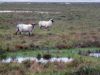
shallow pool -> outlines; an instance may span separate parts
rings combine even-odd
[[[63,63],[71,62],[75,59],[71,58],[64,57],[58,58],[54,57],[52,58],[47,60],[43,58],[39,59],[39,60],[35,57],[18,57],[14,58],[8,57],[10,58],[4,59],[2,61],[3,63],[7,63],[14,62],[22,63],[23,61],[27,61],[27,60],[39,62],[43,63],[54,62],[65,62]]]

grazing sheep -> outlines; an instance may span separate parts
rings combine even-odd
[[[55,20],[51,19],[48,21],[39,21],[39,27],[42,28],[49,29],[47,28],[51,27],[54,21]]]
[[[31,35],[33,28],[34,30],[35,23],[32,24],[19,24],[17,25],[16,34],[17,36],[18,31],[21,35],[22,32],[28,32],[30,37],[30,33]]]

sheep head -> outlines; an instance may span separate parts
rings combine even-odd
[[[51,18],[50,21],[54,22],[53,18],[52,20]]]
[[[34,27],[36,24],[34,23],[30,24]]]

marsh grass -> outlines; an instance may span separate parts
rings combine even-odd
[[[63,4],[51,3],[52,4],[45,3],[47,4],[41,3],[33,3],[29,4],[25,3],[1,3],[0,5],[0,9],[3,10],[19,10],[33,11],[32,13],[0,13],[0,51],[4,51],[6,53],[2,53],[2,55],[0,55],[0,59],[2,59],[8,57],[12,57],[23,56],[21,57],[30,56],[36,56],[39,54],[43,55],[48,53],[52,55],[54,57],[70,57],[75,59],[76,60],[71,63],[66,63],[68,64],[60,63],[52,63],[54,64],[49,63],[45,65],[31,62],[29,61],[21,63],[23,64],[13,63],[5,64],[0,62],[0,75],[53,75],[99,75],[100,73],[100,58],[91,57],[87,56],[84,56],[85,52],[84,51],[89,52],[87,51],[95,52],[96,50],[100,51],[100,25],[99,19],[100,11],[100,7],[99,3],[93,4],[73,4],[67,5]],[[30,23],[34,22],[38,24],[38,21],[43,20],[48,20],[53,17],[55,21],[53,26],[50,29],[50,31],[45,30],[41,30],[38,25],[36,26],[32,33],[34,34],[30,37],[26,34],[22,35],[15,35],[16,29],[16,25],[19,23]],[[35,13],[34,11],[53,12],[61,12],[57,14],[53,13],[45,14]],[[78,54],[83,51],[83,55]]]
[[[84,74],[87,75],[93,75],[98,74],[100,73],[100,69],[99,62],[84,61],[83,59],[81,60],[77,59],[77,60],[72,61],[74,62],[69,63],[57,62],[44,64],[38,63],[34,61],[33,62],[31,61],[27,61],[29,60],[22,62],[24,63],[17,64],[19,63],[8,63],[10,64],[4,63],[6,64],[1,63],[0,66],[0,71],[2,75],[10,74],[11,75],[15,74],[15,75],[19,74],[20,75],[52,75],[50,74],[59,75],[81,75],[79,74],[84,75]]]

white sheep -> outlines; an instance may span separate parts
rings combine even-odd
[[[39,27],[42,28],[49,29],[47,28],[51,27],[54,21],[55,20],[51,19],[48,21],[39,21]]]
[[[16,34],[19,32],[21,34],[23,32],[28,32],[30,36],[30,33],[31,35],[33,28],[34,30],[35,23],[31,24],[19,24],[17,25]]]

